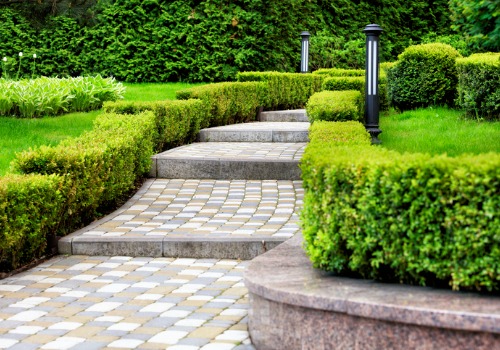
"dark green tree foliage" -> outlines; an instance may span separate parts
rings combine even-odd
[[[287,72],[298,72],[300,57],[300,31],[307,30],[311,31],[311,67],[334,66],[346,68],[364,68],[364,40],[363,28],[370,23],[378,23],[383,27],[382,48],[382,60],[393,60],[412,41],[416,41],[431,30],[441,35],[448,34],[450,25],[447,0],[421,0],[409,2],[402,0],[381,0],[376,2],[365,0],[345,0],[333,1],[311,0],[175,0],[171,1],[153,0],[103,0],[79,15],[75,11],[72,18],[51,18],[42,28],[23,19],[6,7],[0,7],[0,17],[8,17],[0,25],[3,41],[0,45],[0,56],[14,57],[20,51],[39,51],[39,65],[48,65],[37,74],[66,75],[98,73],[131,82],[146,81],[221,81],[234,79],[237,71],[260,71],[271,70]],[[14,27],[9,21],[25,22],[24,40],[17,33],[2,35]],[[31,73],[31,67],[23,65],[22,70],[27,76]]]
[[[469,37],[471,46],[476,49],[487,51],[500,52],[500,2],[497,0],[450,0],[449,3],[452,16],[452,28],[462,33]]]

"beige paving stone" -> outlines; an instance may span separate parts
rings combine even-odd
[[[168,348],[168,345],[159,343],[152,343],[146,342],[140,345],[141,350],[142,349],[147,350],[155,350],[162,349],[164,350]]]
[[[61,302],[49,302],[51,301],[40,304],[39,306],[44,307],[57,308],[61,308],[66,306],[68,304]]]
[[[79,337],[83,338],[88,339],[101,332],[107,329],[103,327],[89,326],[86,325],[78,328],[69,332],[65,334],[65,336],[70,337]]]
[[[56,317],[69,317],[74,315],[78,313],[83,311],[83,308],[74,307],[66,306],[66,307],[53,311],[51,314]]]
[[[41,344],[46,344],[58,338],[58,336],[45,334],[35,334],[24,339],[23,341],[24,343]]]
[[[119,337],[107,335],[96,335],[88,339],[93,342],[95,342],[110,343],[118,339],[119,339]]]
[[[235,323],[240,321],[244,316],[223,316],[219,315],[214,317],[214,320],[225,321],[230,321]]]
[[[215,327],[203,326],[199,328],[198,328],[187,335],[188,338],[198,338],[215,339],[216,336],[222,333],[227,329],[223,327]]]

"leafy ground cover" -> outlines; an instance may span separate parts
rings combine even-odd
[[[0,116],[0,176],[5,175],[9,169],[10,163],[15,157],[16,153],[25,150],[43,145],[56,145],[64,139],[69,138],[78,137],[84,132],[90,130],[96,117],[103,111],[101,110],[84,113],[72,113],[57,117],[48,117],[33,119],[22,119]],[[123,99],[131,101],[149,101],[171,99],[175,99],[175,92],[181,89],[191,87],[198,84],[176,83],[171,83],[161,84],[123,84],[127,87]]]
[[[480,122],[463,118],[464,112],[445,108],[428,108],[409,111],[399,114],[392,113],[386,116],[380,116],[380,127],[383,132],[379,137],[382,142],[383,147],[401,152],[420,152],[435,155],[445,153],[450,156],[455,156],[466,153],[477,154],[491,152],[500,152],[500,122]]]

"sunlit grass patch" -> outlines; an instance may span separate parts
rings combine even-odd
[[[428,108],[410,111],[399,114],[392,114],[380,117],[380,127],[383,132],[379,137],[384,147],[402,152],[421,152],[435,155],[440,154],[446,154],[450,156],[455,156],[466,153],[477,154],[491,152],[500,152],[500,122],[491,122],[463,119],[464,112],[445,108]]]

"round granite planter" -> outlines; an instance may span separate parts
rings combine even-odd
[[[402,285],[386,284],[363,280],[335,277],[313,269],[301,246],[301,237],[295,237],[252,261],[245,273],[245,282],[250,294],[249,329],[253,344],[258,350],[273,349],[433,349],[500,349],[500,297]]]

